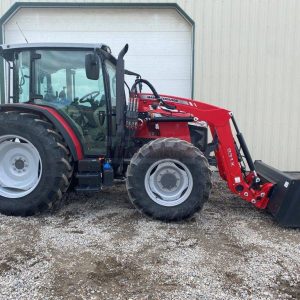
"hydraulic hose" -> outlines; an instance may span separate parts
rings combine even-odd
[[[131,93],[135,92],[136,91],[136,87],[139,83],[143,83],[147,85],[150,89],[152,92],[155,98],[165,107],[169,109],[174,109],[177,107],[168,104],[163,101],[163,100],[157,92],[153,85],[147,80],[143,79],[137,79],[133,85],[132,85],[131,89]]]

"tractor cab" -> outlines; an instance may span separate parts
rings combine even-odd
[[[8,86],[6,98],[9,99],[9,103],[28,103],[48,107],[52,107],[67,120],[80,139],[85,156],[102,155],[107,155],[109,140],[115,135],[114,128],[116,109],[116,59],[110,54],[110,50],[107,46],[99,44],[60,44],[44,43],[38,44],[2,45],[2,55],[7,62],[8,80]],[[94,72],[98,77],[91,77],[86,72],[92,62],[89,57],[94,57]]]

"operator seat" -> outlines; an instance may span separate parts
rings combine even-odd
[[[106,115],[106,100],[104,95],[103,95],[100,100],[98,108],[95,109],[95,110],[91,108],[87,108],[83,111],[84,115],[87,119],[89,126],[91,126],[93,128],[100,128],[105,125],[103,124],[101,124],[100,121],[99,117],[101,112],[105,115],[104,116]]]
[[[43,95],[43,100],[48,102],[52,102],[57,100],[57,97],[54,95],[52,86],[48,86],[46,91],[45,92],[44,97]]]

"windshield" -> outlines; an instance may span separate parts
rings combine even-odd
[[[94,91],[99,92],[98,99],[105,95],[104,89],[103,76],[102,71],[98,80],[90,80],[86,77],[85,70],[85,55],[93,51],[81,51],[39,50],[34,53],[41,55],[39,59],[34,60],[34,70],[33,75],[34,77],[32,89],[32,94],[35,99],[40,99],[54,104],[64,104],[77,101],[88,94]],[[15,70],[17,74],[15,78],[15,89],[14,96],[15,102],[26,102],[30,100],[30,51],[24,51],[15,55],[14,64]]]
[[[37,97],[49,102],[57,102],[60,104],[68,104],[71,102],[76,102],[81,99],[94,92],[100,93],[96,96],[99,101],[104,94],[105,96],[102,72],[98,80],[91,80],[86,77],[85,68],[85,55],[93,52],[83,51],[57,51],[41,50],[36,53],[41,54],[41,58],[35,61],[35,92]],[[87,102],[85,102],[86,107],[91,105]]]

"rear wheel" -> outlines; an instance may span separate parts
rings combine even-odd
[[[28,216],[57,206],[62,199],[62,195],[68,188],[73,171],[70,153],[65,144],[60,134],[53,128],[52,124],[42,119],[37,115],[33,114],[16,112],[10,112],[0,113],[0,212],[9,215]]]
[[[145,145],[134,155],[128,168],[126,182],[129,196],[131,201],[140,211],[153,218],[168,221],[182,220],[188,218],[201,209],[203,205],[208,199],[211,186],[211,172],[207,161],[201,151],[189,143],[175,138],[168,138],[164,139],[157,139]]]

